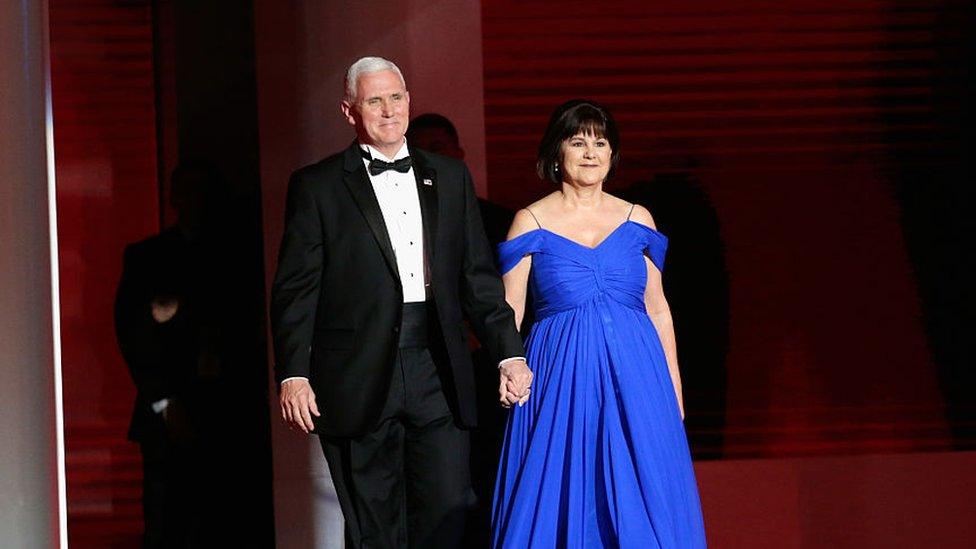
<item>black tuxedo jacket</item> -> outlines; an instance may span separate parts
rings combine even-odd
[[[334,436],[359,436],[374,427],[387,395],[397,343],[403,297],[391,240],[356,143],[346,150],[295,172],[289,183],[285,223],[271,299],[271,314],[277,382],[292,376],[308,376],[323,415],[315,430]],[[455,420],[462,426],[474,426],[476,415],[473,369],[467,343],[465,316],[495,361],[525,354],[485,235],[469,171],[457,160],[410,148],[422,211],[431,295],[436,312],[433,350],[443,352],[438,364]]]

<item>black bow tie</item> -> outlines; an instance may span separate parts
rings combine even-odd
[[[373,159],[369,151],[360,148],[363,158],[369,160],[368,171],[373,176],[378,175],[388,170],[394,170],[401,173],[407,173],[412,166],[412,161],[409,156],[397,160],[391,163],[376,159]]]

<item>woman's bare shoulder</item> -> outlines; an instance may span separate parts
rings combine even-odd
[[[523,208],[516,212],[506,238],[510,240],[524,234],[540,228],[532,212],[527,208]]]
[[[651,228],[656,229],[656,226],[653,218],[650,212],[645,207],[638,204],[634,204],[632,212],[630,216],[630,220],[640,224],[642,224]]]
[[[553,198],[554,192],[517,211],[510,229],[507,238],[511,239],[527,232],[544,227],[544,220],[552,212]]]

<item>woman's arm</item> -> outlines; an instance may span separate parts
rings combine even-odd
[[[647,272],[647,283],[644,296],[645,308],[657,332],[663,348],[667,362],[669,371],[682,420],[685,416],[683,403],[681,379],[677,360],[676,345],[672,319],[669,306],[664,294],[662,280],[662,274],[649,258],[645,257]],[[643,224],[652,228],[656,228],[651,214],[642,206],[636,206],[631,217],[633,221]]]
[[[521,405],[525,403],[529,397],[529,389],[533,375],[523,360],[500,364],[500,371],[499,398],[503,406],[508,407],[517,403]],[[528,278],[531,267],[531,256],[526,256],[520,260],[518,264],[503,275],[502,280],[504,285],[506,301],[513,310],[516,329],[520,329],[525,310]],[[521,210],[516,213],[507,236],[509,240],[532,230],[537,226],[527,210]]]
[[[521,329],[522,321],[524,317],[526,301],[528,280],[531,267],[532,256],[528,255],[502,277],[505,289],[505,296],[506,300],[515,313],[515,321],[517,329]],[[507,239],[510,240],[537,228],[537,225],[528,210],[523,209],[517,212],[508,233]]]

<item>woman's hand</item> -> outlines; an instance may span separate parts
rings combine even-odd
[[[522,405],[528,400],[533,378],[533,374],[523,358],[506,362],[499,367],[500,377],[499,391],[500,401],[504,407],[509,407],[515,404]]]

